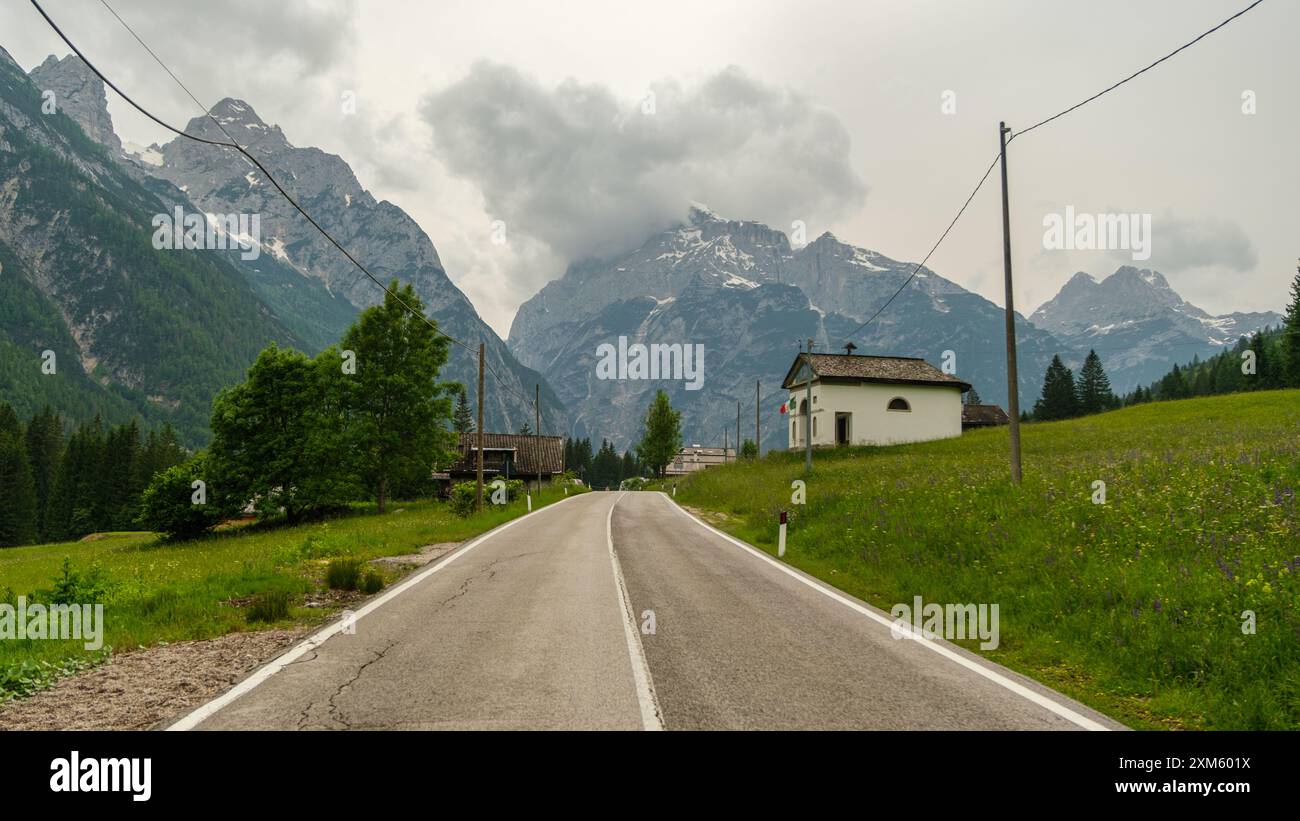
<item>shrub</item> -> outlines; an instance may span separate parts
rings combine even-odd
[[[474,511],[477,492],[476,482],[461,482],[452,486],[450,496],[450,504],[453,512],[461,516],[470,516]],[[525,486],[524,481],[519,479],[504,480],[507,502],[513,502],[522,496]],[[484,491],[484,506],[492,504],[493,482],[498,481],[495,477],[491,480],[485,480]]]
[[[145,528],[164,534],[169,539],[184,539],[197,537],[221,522],[225,517],[222,507],[210,496],[211,488],[205,486],[208,481],[208,458],[201,452],[187,462],[172,467],[156,475],[142,495],[140,521]],[[202,502],[196,501],[198,491],[193,487],[195,481],[204,481],[205,487]]]
[[[272,590],[254,598],[247,612],[247,621],[252,622],[275,622],[287,618],[289,610],[289,595],[287,591],[281,590]]]
[[[55,579],[53,591],[41,591],[47,593],[51,604],[91,604],[102,603],[109,589],[109,585],[101,566],[96,562],[92,564],[89,570],[82,572],[72,570],[69,556],[63,559],[61,575]]]
[[[476,482],[460,482],[452,486],[450,494],[450,506],[452,511],[459,516],[467,517],[474,512],[476,501]]]
[[[326,580],[328,587],[332,589],[353,591],[358,589],[362,572],[362,561],[354,558],[337,558],[329,562],[326,573]]]
[[[377,593],[384,588],[384,581],[382,575],[372,568],[366,570],[361,582],[361,591],[366,594],[372,594]]]

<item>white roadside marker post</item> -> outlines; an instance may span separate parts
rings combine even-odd
[[[677,487],[675,483],[672,488],[672,495],[675,499]]]
[[[532,507],[531,496],[530,494],[526,494],[527,508],[527,512],[532,513]]]
[[[787,522],[787,511],[780,511],[779,528],[778,551],[778,557],[784,557],[786,550]]]

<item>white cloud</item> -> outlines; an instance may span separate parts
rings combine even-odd
[[[728,68],[690,86],[667,80],[652,86],[653,99],[619,100],[607,87],[568,80],[549,90],[513,67],[480,62],[462,80],[424,98],[419,112],[432,129],[436,153],[451,171],[473,182],[481,190],[488,215],[506,222],[512,232],[537,238],[567,260],[628,250],[683,216],[690,201],[702,201],[724,215],[785,225],[794,219],[826,223],[861,205],[867,188],[848,162],[850,136],[836,116],[798,93],[759,82],[736,68]]]

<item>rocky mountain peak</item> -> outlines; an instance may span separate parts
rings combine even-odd
[[[109,111],[105,85],[78,56],[68,55],[61,59],[51,55],[30,73],[29,77],[40,90],[53,92],[56,107],[80,125],[89,137],[109,149],[115,158],[121,153],[121,142],[115,132]]]
[[[1149,269],[1139,269],[1133,266],[1121,266],[1115,273],[1108,277],[1107,281],[1115,280],[1111,285],[1126,284],[1138,286],[1139,284],[1162,290],[1172,290],[1167,280],[1160,272]]]
[[[1192,354],[1209,354],[1275,320],[1276,314],[1232,314],[1216,317],[1181,298],[1161,272],[1125,265],[1100,282],[1085,272],[1076,273],[1051,300],[1047,301],[1032,314],[1029,320],[1081,350],[1093,347],[1108,352],[1106,365],[1113,373],[1112,381],[1123,389],[1160,377],[1174,362],[1188,360]]]
[[[212,107],[208,113],[191,119],[184,130],[188,133],[208,139],[227,141],[226,132],[237,142],[245,146],[257,144],[263,152],[283,148],[292,148],[280,127],[264,122],[249,103],[235,98],[224,98]]]
[[[702,225],[725,222],[725,220],[713,211],[707,205],[693,201],[689,206],[688,213],[688,222],[692,225]]]

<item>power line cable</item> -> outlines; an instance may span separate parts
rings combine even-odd
[[[1029,127],[1013,133],[1007,141],[1008,145],[1018,136],[1028,133],[1068,114],[1094,101],[1145,73],[1209,36],[1258,6],[1264,0],[1256,0],[1250,5],[1147,66],[1093,95]],[[965,211],[971,201],[981,188],[998,159],[996,156],[993,162],[955,217],[923,260],[913,270],[911,274],[895,294],[890,297],[869,319],[853,331],[849,336],[854,336],[878,317],[916,276],[920,269],[944,240]]]
[[[266,176],[279,193],[361,272],[394,299],[410,314],[417,317],[441,336],[476,355],[473,346],[444,331],[421,311],[416,310],[375,276],[305,210],[264,165],[235,139],[218,119],[196,97],[157,54],[105,0],[100,0],[104,6],[218,128],[228,138],[229,142],[208,139],[177,128],[158,117],[132,98],[96,67],[45,11],[37,0],[31,0],[32,4],[55,32],[98,78],[134,108],[155,123],[179,136],[199,143],[236,150]],[[485,356],[485,369],[492,373],[500,386],[536,408],[534,400],[517,391],[487,362]]]
[[[916,264],[911,273],[890,298],[869,318],[847,336],[854,336],[878,317],[902,292],[913,280],[931,256],[948,235],[986,181],[989,175],[998,162],[1000,156],[996,156],[946,229],[920,263]]]
[[[1259,5],[1264,0],[1256,0],[1250,5],[1188,42],[1143,68],[1120,81],[1070,107],[1027,128],[1014,132],[1008,140],[1008,143],[1020,135],[1028,133],[1068,114],[1094,101],[1152,69],[1226,26]]]

